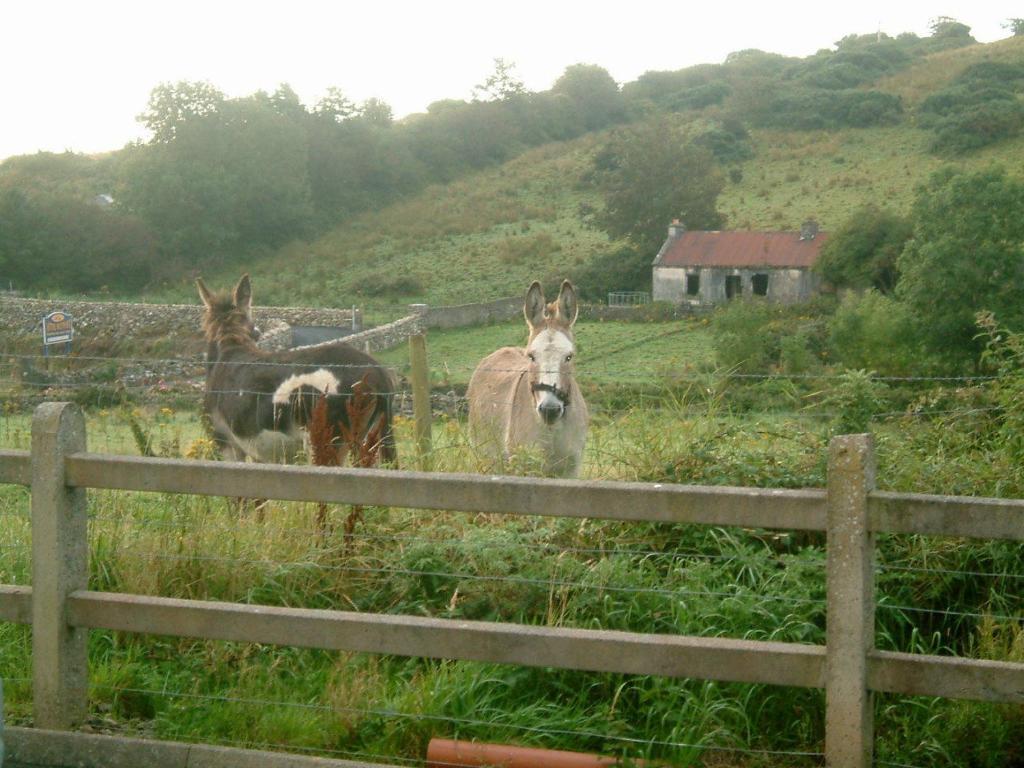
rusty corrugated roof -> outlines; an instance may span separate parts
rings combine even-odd
[[[815,263],[828,234],[820,231],[813,239],[801,240],[799,232],[707,231],[687,231],[670,243],[658,262],[656,266],[681,267],[722,267],[733,268],[756,267],[791,268],[807,268]]]

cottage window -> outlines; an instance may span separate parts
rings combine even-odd
[[[767,296],[768,291],[769,275],[761,273],[752,275],[752,291],[754,295],[763,296]]]
[[[740,275],[727,275],[725,278],[725,286],[726,298],[730,299],[738,297],[742,295],[742,284]]]
[[[686,292],[688,296],[698,296],[700,292],[700,277],[699,273],[690,273],[686,275]]]

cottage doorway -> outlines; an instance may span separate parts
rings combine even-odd
[[[732,299],[742,295],[742,284],[740,275],[727,275],[725,279],[725,290],[727,299]]]

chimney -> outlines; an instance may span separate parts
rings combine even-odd
[[[813,240],[817,234],[819,230],[817,221],[813,219],[808,219],[801,224],[800,233],[800,241]]]
[[[668,237],[672,240],[679,239],[686,230],[685,225],[681,223],[679,219],[673,219],[668,228]]]

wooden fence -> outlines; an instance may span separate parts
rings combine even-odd
[[[838,436],[830,444],[828,490],[777,490],[564,480],[142,458],[86,453],[84,418],[77,406],[48,402],[38,407],[33,421],[31,451],[0,451],[0,482],[31,486],[32,587],[0,586],[0,619],[33,625],[34,726],[68,731],[85,717],[87,705],[87,631],[93,629],[569,669],[820,688],[826,691],[826,761],[836,768],[870,766],[872,751],[872,691],[1024,704],[1024,664],[874,650],[873,536],[879,532],[1019,540],[1024,538],[1024,501],[887,493],[874,490],[874,449],[869,435]],[[825,646],[718,638],[575,629],[159,598],[87,590],[86,488],[376,505],[407,508],[827,531],[827,629]]]

